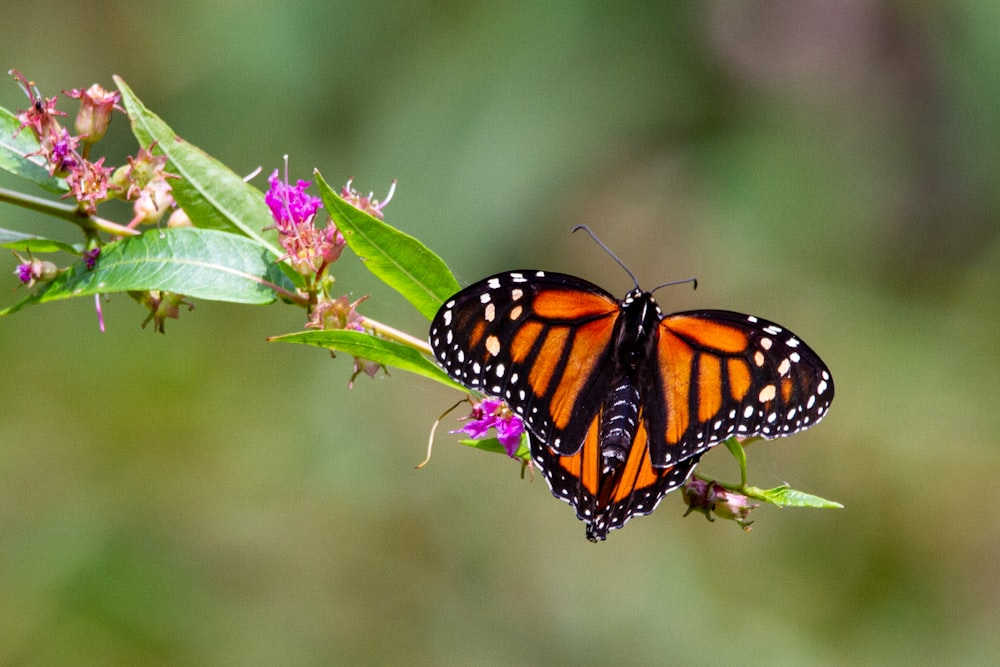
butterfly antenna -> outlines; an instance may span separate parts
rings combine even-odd
[[[651,293],[655,292],[661,288],[676,285],[690,283],[693,285],[693,289],[697,289],[698,283],[697,278],[692,276],[688,278],[669,281],[661,284],[653,288],[650,292]]]
[[[574,233],[581,229],[585,231],[613,260],[619,264],[632,279],[635,284],[636,289],[640,289],[639,283],[635,275],[621,259],[611,251],[609,247],[600,240],[588,226],[584,225],[578,225],[571,230]]]

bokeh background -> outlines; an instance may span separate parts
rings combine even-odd
[[[294,179],[319,168],[328,180],[384,195],[392,178],[400,182],[386,219],[436,249],[465,285],[495,270],[536,267],[571,272],[624,294],[629,278],[572,225],[589,223],[647,285],[697,274],[700,288],[667,288],[657,296],[666,309],[713,307],[756,313],[789,326],[821,353],[837,379],[837,397],[825,422],[807,433],[750,448],[751,482],[764,487],[783,482],[845,503],[842,511],[758,509],[753,531],[684,514],[677,494],[600,545],[589,544],[571,510],[505,458],[460,447],[441,429],[431,464],[417,471],[433,419],[458,396],[402,371],[347,387],[351,363],[314,348],[265,343],[265,336],[301,329],[304,313],[290,306],[242,307],[200,301],[161,335],[139,326],[146,313],[123,295],[104,304],[108,332],[99,334],[91,299],[32,308],[0,321],[0,664],[667,664],[988,663],[1000,653],[1000,523],[992,500],[1000,465],[1000,335],[1000,66],[1000,4],[838,1],[627,3],[527,2],[104,3],[4,2],[0,63],[37,81],[46,95],[122,75],[144,102],[187,139],[242,173],[276,168],[287,152]],[[335,270],[344,294],[371,295],[364,312],[422,336],[427,322],[347,255]],[[65,224],[5,206],[0,226],[77,240]],[[102,145],[114,165],[136,150],[121,116]],[[10,256],[0,260],[5,305],[19,299]],[[720,449],[702,467],[733,480],[736,465]],[[26,101],[10,79],[0,89],[0,105],[19,110]],[[4,173],[0,186],[24,187]]]

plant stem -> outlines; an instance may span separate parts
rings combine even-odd
[[[6,189],[0,187],[0,202],[8,203],[65,220],[74,224],[84,230],[102,231],[117,236],[138,236],[140,232],[96,216],[82,215],[76,207],[68,204],[64,204]]]
[[[361,323],[364,328],[368,329],[373,333],[388,339],[394,340],[411,347],[429,356],[432,356],[432,351],[428,343],[399,330],[369,318],[363,316]]]

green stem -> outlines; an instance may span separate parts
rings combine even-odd
[[[363,316],[361,324],[364,328],[368,329],[373,333],[388,339],[394,340],[411,347],[429,356],[432,356],[432,351],[428,343],[399,330],[369,318]]]
[[[99,217],[82,215],[75,206],[56,202],[0,187],[0,202],[8,203],[65,220],[85,230],[99,231],[118,236],[138,236],[140,232]]]
[[[744,492],[747,487],[743,484],[725,483],[696,471],[692,476],[708,483],[713,483],[729,491],[740,493],[746,495]]]

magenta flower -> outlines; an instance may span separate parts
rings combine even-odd
[[[288,185],[287,166],[284,180],[279,179],[279,170],[275,170],[268,180],[270,187],[265,196],[265,201],[269,207],[276,222],[276,228],[281,232],[287,232],[292,227],[311,221],[322,204],[319,198],[305,194],[305,190],[312,185],[310,181],[299,180],[295,186]]]
[[[495,398],[485,398],[481,402],[473,404],[472,412],[467,419],[467,423],[462,428],[452,432],[462,432],[476,440],[485,438],[490,428],[495,429],[498,441],[503,445],[508,456],[514,458],[520,446],[521,439],[524,428],[522,420],[508,408],[502,400]]]
[[[58,274],[58,267],[51,262],[32,257],[25,258],[15,253],[15,255],[20,262],[16,267],[14,272],[21,284],[31,288],[38,282],[51,282]]]
[[[279,240],[286,252],[282,259],[289,259],[295,270],[304,275],[313,274],[318,275],[339,258],[346,244],[345,238],[332,222],[321,228],[317,228],[315,222],[316,214],[321,206],[321,200],[304,192],[312,183],[301,179],[293,186],[288,183],[286,155],[284,180],[280,180],[278,169],[269,178],[270,187],[265,196],[265,201],[271,210],[279,236]]]
[[[59,128],[57,139],[53,142],[47,158],[48,168],[50,175],[60,174],[79,166],[79,159],[77,151],[79,139],[69,134],[65,128]]]
[[[81,254],[87,270],[93,270],[95,267],[101,251],[101,247],[97,247],[87,250]]]
[[[22,284],[30,284],[34,279],[31,262],[25,262],[17,265],[15,269],[15,273]]]

